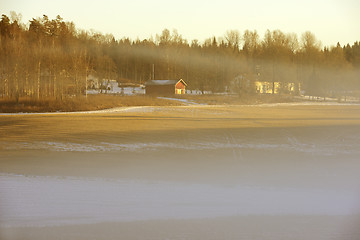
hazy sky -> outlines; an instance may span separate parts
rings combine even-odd
[[[310,30],[326,46],[335,45],[338,41],[342,45],[360,40],[360,0],[303,0],[299,1],[283,0],[250,0],[246,1],[232,0],[182,0],[178,1],[164,0],[130,0],[126,1],[120,0],[31,0],[0,0],[0,8],[1,14],[10,15],[10,11],[14,11],[23,15],[23,22],[27,23],[32,17],[40,17],[44,14],[52,19],[59,15],[63,17],[65,21],[73,21],[78,28],[88,30],[93,29],[104,34],[109,33],[113,34],[116,39],[127,37],[135,40],[138,36],[141,40],[161,33],[164,28],[175,29],[188,40],[197,39],[201,41],[213,36],[223,36],[227,30],[237,29],[242,33],[246,29],[257,30],[262,38],[267,29],[272,30],[279,29],[286,33],[297,33],[299,38],[303,32]]]

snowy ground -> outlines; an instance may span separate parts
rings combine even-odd
[[[91,89],[87,91],[87,94],[98,94],[102,92],[103,93],[113,94],[130,95],[134,95],[145,94],[145,88],[143,87],[119,87],[117,82],[115,81],[110,81],[108,85],[109,89],[105,91],[106,90]]]
[[[159,97],[157,98],[163,99],[175,101],[183,103],[187,105],[202,105],[200,104],[199,104],[194,101],[186,99],[175,98],[163,97]]]
[[[8,174],[0,174],[0,191],[1,199],[0,206],[1,212],[0,227],[20,227],[31,226],[36,227],[79,224],[89,224],[105,222],[124,222],[144,220],[177,219],[189,219],[212,218],[228,216],[270,215],[345,215],[360,214],[359,204],[358,200],[360,195],[348,190],[305,188],[289,188],[278,186],[267,187],[263,186],[236,184],[228,186],[205,184],[191,184],[168,182],[152,182],[141,180],[122,180],[90,178],[29,176]]]
[[[147,112],[162,111],[169,108],[169,107],[164,107],[160,106],[156,107],[152,106],[135,106],[133,107],[119,107],[107,109],[90,111],[66,112],[58,112],[36,113],[0,113],[0,116],[23,115],[53,115],[86,114],[97,114],[110,113],[143,112]],[[311,106],[359,106],[360,103],[356,102],[352,103],[346,103],[342,102],[342,103],[332,101],[328,102],[318,101],[320,102],[312,101],[302,102],[278,103],[271,103],[248,105],[238,105],[245,107],[255,107],[253,108],[262,107],[268,107],[266,108],[272,107]],[[204,108],[222,108],[222,105],[208,105],[196,103],[195,101],[184,99],[164,97],[157,97],[160,98],[180,102],[186,105],[192,107],[189,109]],[[170,107],[170,108],[175,109],[178,107]],[[182,106],[177,108],[182,108]]]
[[[140,87],[119,87],[117,82],[115,81],[110,81],[108,85],[110,89],[106,91],[106,93],[111,94],[131,95],[138,95],[145,94],[145,88],[144,86]],[[190,90],[186,90],[186,94],[195,95],[207,94],[211,94],[211,92],[210,91]],[[94,94],[105,93],[105,90],[99,91],[101,90],[95,89],[89,89],[87,92],[87,94]]]
[[[95,114],[0,115],[0,240],[23,239],[182,239],[246,239],[263,240],[294,239],[359,240],[360,192],[359,163],[360,147],[360,109],[358,105],[320,104],[303,105],[291,104],[252,106],[199,106],[131,108],[125,111],[103,112]]]
[[[339,98],[329,97],[324,97],[305,95],[301,95],[303,96],[297,96],[296,98],[304,101],[321,102],[334,102],[351,103],[355,103],[359,104],[360,102],[360,101],[359,97],[355,97],[347,96],[348,97],[343,96]]]

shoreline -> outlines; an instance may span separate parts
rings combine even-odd
[[[358,228],[360,217],[351,213],[359,213],[359,181],[360,105],[307,105],[295,103],[238,106],[211,105],[122,108],[118,112],[12,115],[0,116],[0,193],[0,213],[4,218],[0,220],[0,238],[8,240],[26,239],[31,240],[64,239],[71,240],[120,239],[212,239],[247,239],[262,240],[291,239],[352,240],[360,235]],[[35,227],[19,227],[33,223]]]
[[[159,97],[144,95],[131,95],[127,96],[117,95],[89,95],[86,99],[85,96],[79,97],[69,97],[61,100],[57,99],[49,98],[40,99],[22,98],[17,102],[13,99],[0,98],[0,115],[17,113],[22,114],[45,113],[83,113],[88,112],[93,113],[111,111],[112,109],[141,107],[146,107],[150,106],[155,107],[190,106],[212,105],[217,106],[248,106],[289,104],[292,105],[355,105],[360,104],[359,101],[342,102],[327,99],[323,101],[317,99],[313,100],[309,99],[304,96],[297,96],[259,95],[246,95],[242,96],[234,95],[210,94],[206,95],[193,95],[188,95],[163,97]]]
[[[152,111],[152,109],[181,108],[212,108],[235,107],[277,107],[300,106],[360,106],[360,103],[348,103],[328,102],[306,101],[301,102],[288,102],[270,103],[248,104],[217,104],[213,105],[203,104],[193,104],[178,106],[150,106],[152,105],[146,106],[129,106],[109,108],[99,110],[79,111],[74,111],[64,112],[60,111],[52,112],[17,112],[7,113],[0,112],[0,116],[25,115],[55,115],[78,114],[95,114],[110,113],[133,112],[141,112],[141,110],[147,110]]]

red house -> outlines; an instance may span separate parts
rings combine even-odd
[[[150,80],[145,83],[145,93],[151,95],[166,95],[181,94],[185,94],[185,89],[187,85],[182,79],[178,80]]]

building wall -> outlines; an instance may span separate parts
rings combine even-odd
[[[283,93],[295,93],[295,83],[286,83],[274,82],[274,94],[276,94],[280,93],[281,90],[282,92]],[[255,84],[257,93],[266,94],[272,94],[273,88],[273,82],[264,82],[256,81]],[[298,87],[300,90],[300,83]]]
[[[186,93],[185,89],[185,85],[181,82],[178,82],[175,87],[175,94],[184,94]]]
[[[146,94],[151,95],[173,95],[175,90],[173,85],[147,85],[145,89]]]
[[[185,86],[181,81],[174,86],[175,85],[147,85],[145,90],[147,95],[168,95],[181,94],[185,94]]]

